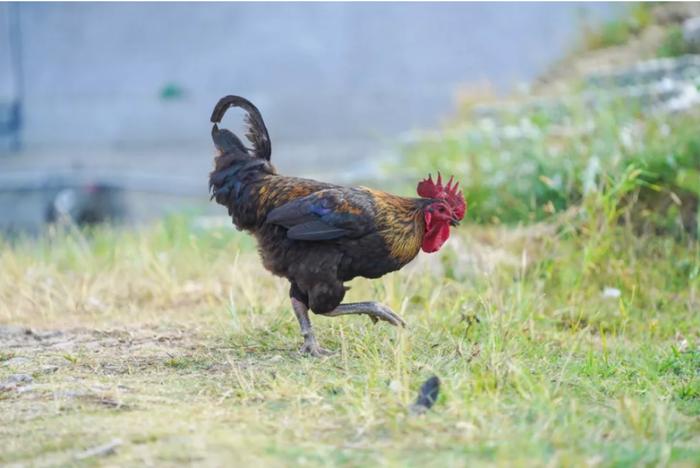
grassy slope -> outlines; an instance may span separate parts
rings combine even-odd
[[[0,393],[0,462],[153,464],[257,462],[361,465],[365,463],[473,466],[477,464],[543,464],[623,466],[632,463],[694,465],[700,460],[699,250],[696,241],[640,237],[610,221],[601,206],[592,203],[585,218],[572,212],[557,217],[557,222],[521,228],[467,227],[440,254],[422,257],[410,268],[377,281],[354,281],[350,299],[381,299],[407,318],[410,327],[402,331],[361,317],[313,318],[321,343],[337,352],[327,359],[306,359],[295,354],[301,339],[287,303],[285,283],[262,272],[248,238],[230,229],[200,232],[178,217],[136,234],[102,229],[89,240],[74,232],[58,233],[37,244],[4,245],[0,254],[0,323],[21,324],[42,330],[63,329],[64,335],[14,336],[14,347],[0,347],[0,382],[19,372],[33,374],[34,382]],[[406,410],[422,381],[434,373],[443,379],[443,390],[434,410],[422,417],[409,416]],[[81,452],[117,438],[122,442],[114,454],[77,460]],[[619,288],[620,299],[602,297],[604,287]]]

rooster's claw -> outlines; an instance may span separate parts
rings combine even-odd
[[[320,357],[327,356],[332,354],[332,352],[322,347],[315,341],[305,341],[304,345],[301,347],[300,352],[302,355],[306,355],[314,357]]]
[[[380,320],[385,321],[389,323],[394,326],[399,326],[406,327],[406,323],[404,319],[395,313],[388,307],[381,304],[376,304],[376,308],[370,312],[368,314],[373,323],[376,323]]]
[[[367,315],[375,323],[380,320],[385,321],[395,326],[406,326],[406,322],[385,305],[377,302],[358,302],[354,303],[341,304],[333,310],[322,315],[329,317],[334,317],[342,315],[359,314]]]

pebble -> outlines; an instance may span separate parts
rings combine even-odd
[[[30,359],[25,357],[18,356],[7,360],[3,363],[4,366],[8,366],[15,367],[24,365],[30,363],[31,361]]]
[[[33,381],[33,378],[28,374],[13,374],[5,381],[7,382],[20,383],[29,383]]]
[[[83,459],[95,457],[106,456],[115,453],[117,447],[118,447],[124,443],[121,439],[114,439],[109,442],[105,444],[98,446],[92,448],[78,454],[76,456],[77,459]]]
[[[31,330],[25,327],[13,325],[4,325],[0,327],[0,336],[24,335],[30,335],[32,334]]]
[[[621,292],[619,289],[612,287],[605,287],[601,295],[605,298],[609,298],[613,299],[618,298],[621,296]]]
[[[0,391],[6,391],[13,390],[17,389],[18,385],[23,384],[28,384],[32,382],[33,378],[28,374],[13,374],[6,379],[2,382],[0,382]]]
[[[16,388],[16,392],[19,394],[28,393],[34,391],[36,386],[31,384],[29,385],[21,386]]]

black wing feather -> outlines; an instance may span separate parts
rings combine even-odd
[[[279,225],[288,228],[287,237],[296,240],[315,241],[336,239],[346,237],[359,237],[369,232],[373,224],[373,217],[367,197],[364,193],[348,193],[340,189],[326,189],[298,199],[293,200],[270,211],[266,219],[267,223]],[[345,211],[350,205],[353,209],[352,213]]]
[[[315,220],[299,224],[298,224],[290,228],[287,232],[287,237],[291,239],[312,241],[319,240],[329,240],[347,236],[351,231],[344,229],[331,226],[320,220]]]
[[[299,199],[284,204],[270,211],[266,218],[267,223],[280,225],[289,228],[299,224],[320,219],[318,215],[309,212],[308,207],[299,201],[304,199]]]

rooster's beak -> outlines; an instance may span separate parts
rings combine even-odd
[[[452,218],[450,221],[450,225],[454,227],[455,226],[459,226],[460,222],[461,221],[455,218]]]

